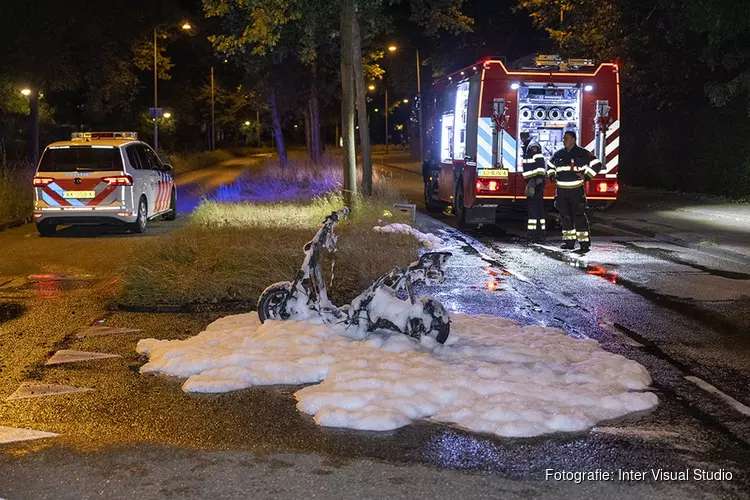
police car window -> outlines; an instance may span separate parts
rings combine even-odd
[[[133,146],[134,150],[135,149],[137,154],[140,161],[140,169],[150,169],[149,159],[144,146],[140,144]]]
[[[153,169],[158,170],[162,169],[162,165],[158,157],[154,151],[147,147],[145,148],[149,161],[150,167]]]
[[[93,148],[89,146],[72,146],[61,148],[48,148],[43,154],[38,171],[45,172],[103,171],[120,171],[124,168],[119,148]]]
[[[135,146],[129,146],[126,148],[126,152],[130,165],[135,169],[142,169],[139,157]]]

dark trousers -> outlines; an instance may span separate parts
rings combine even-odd
[[[558,187],[555,204],[560,214],[563,241],[573,241],[578,240],[582,246],[588,246],[590,243],[589,228],[588,220],[585,212],[586,200],[583,187],[568,189]]]
[[[527,234],[529,238],[535,239],[539,239],[543,237],[546,229],[546,218],[544,206],[544,194],[545,182],[543,178],[541,184],[535,184],[533,196],[527,198],[527,212],[528,216],[527,225]],[[537,183],[536,178],[533,178],[526,182]]]

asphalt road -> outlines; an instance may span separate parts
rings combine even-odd
[[[561,252],[554,244],[526,246],[520,238],[521,220],[464,234],[444,224],[452,221],[420,217],[420,223],[453,242],[456,248],[446,283],[428,290],[452,311],[495,314],[530,324],[557,325],[577,337],[595,338],[606,349],[638,361],[649,369],[660,404],[652,411],[602,423],[589,432],[543,436],[531,439],[506,439],[472,433],[427,421],[385,433],[323,428],[295,409],[294,387],[264,387],[217,395],[185,394],[180,389],[180,380],[137,373],[144,360],[133,351],[138,338],[182,338],[197,333],[218,314],[150,314],[107,311],[103,298],[116,275],[111,268],[112,257],[171,230],[168,222],[158,222],[148,237],[64,230],[56,238],[39,239],[30,225],[0,233],[0,399],[0,425],[56,432],[60,437],[0,445],[0,497],[10,500],[30,498],[429,498],[604,498],[746,498],[750,487],[750,415],[743,413],[750,405],[748,321],[749,269],[692,251],[594,226],[594,250],[583,259]],[[699,470],[732,472],[731,481],[545,481],[547,469],[574,471]],[[32,381],[92,388],[91,392],[36,399],[4,401],[21,383]],[[119,358],[54,366],[42,364],[59,348],[115,353]],[[419,176],[391,169],[407,197],[418,202],[422,192]],[[141,330],[107,336],[78,338],[81,330],[93,324]],[[219,181],[215,175],[201,173],[190,189],[196,192]],[[46,273],[70,275],[68,279],[29,276]]]

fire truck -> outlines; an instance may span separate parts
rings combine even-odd
[[[547,160],[561,147],[565,131],[575,131],[580,145],[595,154],[604,163],[601,172],[585,186],[589,207],[607,208],[615,202],[619,188],[618,181],[620,114],[619,72],[617,63],[595,63],[590,59],[563,59],[556,55],[539,55],[532,64],[511,71],[501,59],[488,58],[436,81],[425,105],[425,140],[430,149],[433,173],[425,188],[425,201],[430,210],[446,204],[451,206],[461,225],[493,224],[515,210],[526,210],[525,182],[522,176],[522,146],[519,135],[526,130],[540,144]],[[555,184],[548,182],[544,193],[545,203],[551,206],[555,193]]]

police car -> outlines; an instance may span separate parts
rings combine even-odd
[[[34,217],[40,236],[51,236],[59,225],[118,225],[129,228],[133,233],[142,233],[146,231],[148,220],[159,217],[169,220],[176,219],[176,192],[170,165],[163,164],[152,148],[139,140],[135,132],[85,132],[73,133],[70,141],[56,142],[46,148],[40,160],[33,182],[35,195],[34,208]]]

